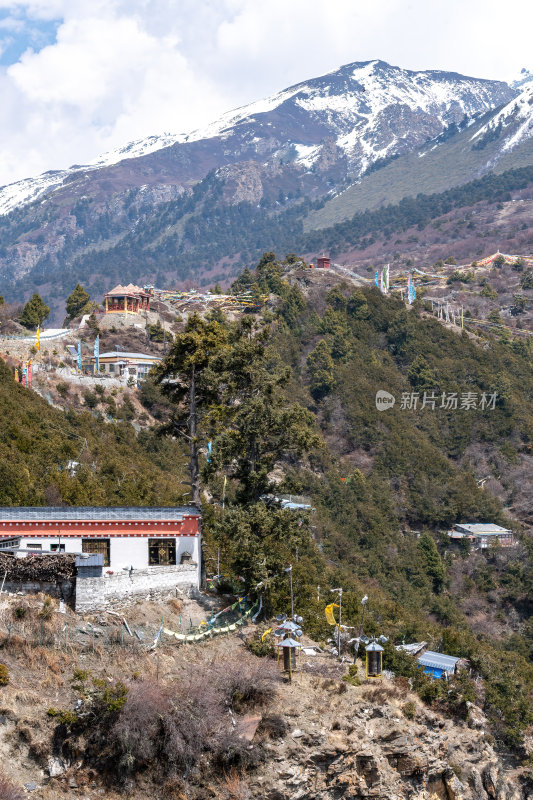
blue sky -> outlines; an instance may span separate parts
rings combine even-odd
[[[375,0],[105,0],[0,0],[0,185],[49,170],[87,162],[112,149],[153,134],[188,132],[215,119],[223,112],[261,98],[300,81],[323,74],[349,62],[379,59],[410,69],[442,69],[485,78],[512,80],[522,67],[533,68],[529,34],[533,28],[533,4],[524,0]]]
[[[58,28],[61,23],[60,19],[45,20],[35,19],[28,15],[25,9],[16,8],[11,10],[0,10],[0,65],[7,66],[17,62],[25,51],[29,49],[38,52],[45,46],[55,42]]]

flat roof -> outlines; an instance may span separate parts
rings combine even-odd
[[[135,353],[119,351],[109,351],[111,352],[101,353],[99,356],[100,359],[105,358],[115,357],[122,358],[137,358],[148,359],[156,361],[163,360],[160,356],[149,354]]]
[[[474,534],[493,534],[510,533],[511,531],[493,523],[458,523],[455,527],[460,529],[464,529]]]
[[[418,660],[421,665],[443,670],[448,671],[455,671],[455,666],[460,659],[459,658],[450,656],[432,651],[426,651],[423,655],[419,656]]]
[[[182,519],[186,516],[200,516],[200,510],[195,506],[165,507],[75,507],[24,507],[20,507],[0,507],[0,522],[20,520],[27,521],[34,520],[39,521],[44,520],[61,521],[88,520],[92,521],[101,520],[166,520],[170,521]]]

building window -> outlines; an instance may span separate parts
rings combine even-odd
[[[175,539],[148,539],[149,561],[149,565],[176,565],[176,544]]]
[[[104,558],[104,567],[110,566],[110,539],[82,539],[82,553],[103,554]]]
[[[56,543],[52,543],[50,546],[50,551],[53,552],[65,552],[65,545],[64,543],[60,544]]]
[[[41,551],[42,549],[42,544],[38,543],[27,543],[27,549],[30,550]]]
[[[115,371],[115,364],[111,364],[111,362],[108,366],[109,371],[110,373],[114,373]]]

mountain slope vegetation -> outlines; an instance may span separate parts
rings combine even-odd
[[[266,253],[256,271],[244,273],[237,284],[273,297],[265,312],[231,324],[215,311],[223,346],[216,349],[217,367],[197,436],[200,449],[212,441],[211,462],[201,457],[204,486],[213,501],[203,505],[206,559],[220,558],[222,571],[244,576],[247,588],[264,585],[266,613],[289,610],[285,569],[292,563],[295,602],[309,632],[320,640],[329,634],[323,611],[331,587],[342,586],[344,624],[358,626],[363,593],[370,597],[365,632],[387,634],[393,641],[425,640],[436,649],[469,659],[474,674],[484,679],[484,697],[471,677],[449,691],[415,673],[413,664],[386,646],[386,664],[398,674],[413,678],[424,701],[463,716],[471,698],[482,704],[498,743],[525,759],[524,734],[533,720],[533,610],[530,599],[533,582],[533,544],[524,524],[510,517],[500,498],[478,484],[478,459],[506,484],[510,496],[521,492],[516,469],[530,457],[533,437],[531,347],[490,336],[480,340],[448,331],[417,302],[409,311],[398,298],[344,284],[302,292],[302,269]],[[179,442],[150,431],[137,434],[128,423],[103,423],[95,414],[57,411],[13,381],[10,368],[0,365],[2,503],[9,504],[170,504],[183,502],[184,453]],[[513,527],[520,542],[516,547],[479,554],[451,549],[445,530],[456,521],[493,521]],[[309,495],[314,511],[298,513],[282,509],[266,495],[285,492]],[[441,394],[476,395],[477,409],[441,409]],[[374,397],[381,388],[398,398],[393,409],[377,411]],[[401,397],[418,394],[418,408],[402,408]],[[480,408],[482,394],[497,394],[494,408]],[[155,387],[147,387],[142,396],[163,405]],[[424,392],[435,399],[435,407],[421,408]],[[290,428],[290,436],[282,437],[283,419]]]
[[[178,443],[160,439],[152,432],[137,433],[129,423],[108,424],[89,411],[78,413],[51,408],[45,400],[14,382],[11,368],[0,362],[0,504],[9,505],[169,505],[183,503],[185,487],[181,483],[184,473],[182,452]]]
[[[521,747],[523,732],[532,721],[533,664],[531,662],[530,617],[533,609],[527,597],[533,576],[532,539],[518,519],[510,519],[498,498],[478,485],[475,464],[469,459],[473,444],[483,449],[494,471],[530,456],[533,420],[527,399],[532,395],[531,349],[490,339],[483,342],[447,330],[418,305],[408,311],[397,297],[384,297],[373,289],[362,292],[346,286],[304,297],[295,286],[299,275],[289,274],[292,286],[282,280],[281,267],[273,261],[262,264],[255,276],[257,288],[268,287],[280,295],[271,339],[275,350],[291,366],[292,381],[286,392],[314,415],[324,446],[310,450],[306,461],[282,463],[284,477],[274,491],[299,492],[310,497],[315,511],[300,518],[300,529],[290,525],[290,513],[274,509],[274,516],[286,514],[286,533],[281,519],[268,523],[268,504],[238,503],[239,480],[229,464],[223,467],[222,439],[213,436],[213,465],[205,472],[211,491],[220,498],[224,473],[229,480],[224,514],[216,506],[206,509],[206,536],[211,554],[220,548],[225,566],[267,586],[270,608],[288,610],[284,578],[279,579],[282,566],[291,559],[297,607],[305,617],[307,628],[318,636],[328,635],[322,607],[329,601],[328,587],[344,586],[343,613],[347,625],[358,625],[363,593],[372,597],[366,632],[385,633],[396,641],[427,640],[436,649],[467,658],[488,687],[484,707],[500,745]],[[498,547],[486,554],[469,554],[468,548],[450,549],[447,528],[456,521],[493,521],[512,526],[521,542],[507,552]],[[498,393],[494,409],[440,409],[441,393]],[[418,393],[421,404],[424,391],[438,400],[434,408],[401,409],[400,396]],[[418,686],[426,701],[446,706],[446,692],[431,683]],[[385,389],[398,398],[398,404],[386,412],[376,411],[376,390]],[[400,662],[392,649],[385,654],[390,667],[407,676],[416,675],[409,663]],[[456,697],[456,712],[471,693],[478,696],[476,687],[467,681]],[[326,588],[327,600],[317,599],[317,586]]]

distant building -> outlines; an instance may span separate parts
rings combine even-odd
[[[119,285],[104,295],[105,313],[118,313],[125,316],[129,313],[137,314],[145,311],[149,311],[151,293],[148,287],[145,289],[132,284],[125,286]]]
[[[512,531],[492,523],[472,523],[464,524],[456,524],[448,534],[452,540],[469,539],[476,548],[485,549],[493,542],[498,541],[501,546],[506,547],[514,545],[515,543]]]
[[[317,258],[317,268],[328,269],[329,269],[331,264],[331,260],[329,257],[323,256]]]
[[[135,382],[144,380],[151,368],[162,361],[160,357],[150,354],[133,353],[118,351],[113,351],[100,354],[99,359],[100,373],[107,374],[113,377],[123,377],[132,378]],[[93,356],[84,366],[84,371],[93,374],[96,367],[96,358]]]
[[[435,678],[446,678],[455,674],[456,668],[460,658],[454,657],[428,650],[422,655],[417,658],[419,666],[423,668],[424,673],[430,675]]]

